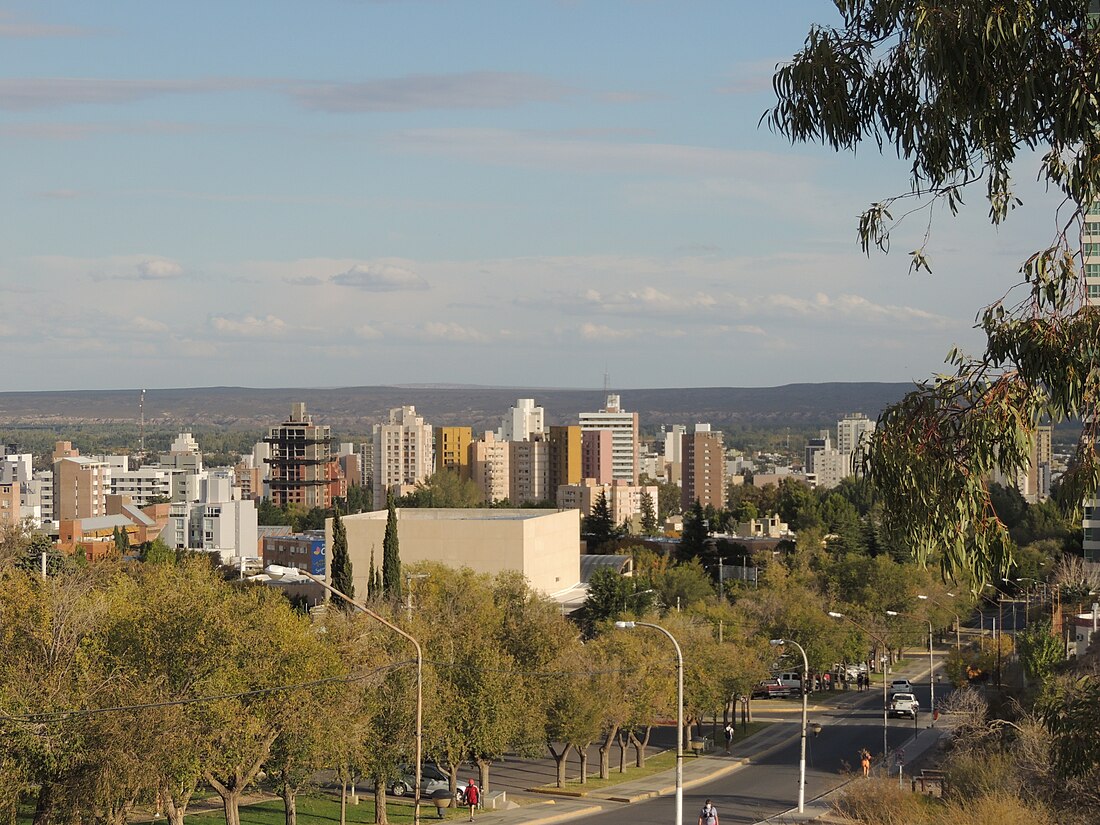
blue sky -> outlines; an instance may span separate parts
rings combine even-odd
[[[871,151],[844,157],[815,146],[792,146],[757,123],[771,101],[770,72],[799,47],[811,23],[833,23],[836,10],[826,0],[678,0],[314,0],[310,3],[200,1],[184,4],[137,2],[7,2],[0,11],[0,334],[7,390],[228,385],[307,386],[420,383],[595,387],[607,369],[615,387],[767,386],[806,381],[903,381],[930,376],[953,344],[977,351],[974,314],[1014,284],[1019,263],[1051,233],[1050,202],[1033,185],[1034,163],[1020,172],[1026,205],[999,230],[988,227],[980,192],[972,193],[961,219],[937,213],[930,244],[933,275],[909,275],[905,252],[918,244],[926,223],[920,214],[899,229],[891,256],[861,254],[855,241],[856,215],[872,201],[905,190],[906,166]]]

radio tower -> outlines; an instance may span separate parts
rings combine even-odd
[[[146,391],[143,387],[140,394],[139,406],[140,420],[140,441],[139,450],[142,461],[144,461],[145,453],[145,430],[144,407],[144,400]]]

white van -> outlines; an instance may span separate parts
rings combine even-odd
[[[802,683],[800,670],[792,672],[783,672],[774,675],[779,680],[783,687],[793,691],[800,691]]]

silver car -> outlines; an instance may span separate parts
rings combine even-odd
[[[428,800],[434,792],[441,790],[449,790],[450,783],[449,776],[435,764],[424,763],[421,770],[421,799]],[[388,792],[397,797],[411,795],[415,784],[415,768],[406,766],[400,769],[398,777],[391,781]],[[455,798],[456,804],[461,804],[465,801],[466,781],[459,779],[456,786]]]

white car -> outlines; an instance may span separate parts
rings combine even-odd
[[[895,679],[890,684],[889,692],[892,694],[897,693],[912,693],[913,691],[912,685],[908,679]]]

